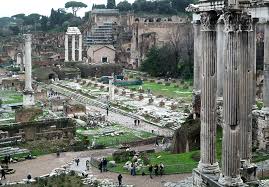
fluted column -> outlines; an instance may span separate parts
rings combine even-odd
[[[75,35],[72,35],[72,61],[75,61]]]
[[[264,105],[263,110],[269,111],[269,24],[268,21],[265,25],[264,34],[264,82],[263,101]]]
[[[201,44],[200,27],[200,20],[196,20],[193,22],[194,36],[194,79],[193,86],[194,92],[200,91],[201,88],[200,83],[200,75],[201,57],[201,48],[200,50]]]
[[[243,14],[240,19],[240,24],[241,30],[238,31],[238,49],[239,55],[238,53],[239,73],[239,95],[240,93],[239,100],[239,115],[240,137],[240,158],[245,161],[245,164],[250,164],[251,155],[252,137],[252,108],[253,104],[252,100],[253,96],[253,58],[254,54],[253,53],[253,49],[255,44],[253,39],[254,35],[253,28],[252,30],[251,16]]]
[[[224,15],[226,42],[224,49],[224,65],[225,69],[224,74],[223,104],[223,111],[224,123],[223,128],[222,151],[222,169],[221,174],[219,179],[219,183],[226,186],[237,186],[243,183],[240,177],[240,143],[239,108],[239,98],[242,93],[239,92],[239,83],[241,80],[239,74],[239,65],[240,63],[239,58],[241,57],[239,48],[238,41],[239,22],[240,14],[230,12],[226,12]]]
[[[82,35],[79,35],[79,56],[78,61],[82,61]]]
[[[66,62],[69,61],[69,57],[68,44],[68,36],[66,33],[65,38],[65,60]]]
[[[32,91],[32,65],[31,48],[31,42],[32,42],[31,38],[31,34],[26,34],[24,35],[25,37],[25,90],[30,91]]]
[[[223,97],[223,81],[224,67],[223,58],[224,50],[223,48],[225,40],[224,37],[224,22],[222,17],[218,20],[217,29],[217,98],[219,99]]]
[[[114,84],[113,86],[114,82],[114,75],[111,76],[113,77],[109,77],[109,97],[110,101],[113,101],[114,99]]]
[[[201,146],[201,159],[199,163],[198,168],[201,173],[215,173],[219,172],[219,166],[216,160],[216,98],[217,78],[217,74],[216,70],[217,66],[216,62],[217,58],[216,33],[216,25],[218,18],[217,12],[201,12],[201,46],[200,50],[202,50],[201,55],[201,118],[201,131],[200,136]]]
[[[26,107],[33,106],[34,104],[34,98],[32,86],[32,67],[31,46],[32,41],[31,38],[31,34],[26,34],[24,35],[25,43],[25,50],[24,48],[25,54],[25,87],[23,95],[23,106]]]

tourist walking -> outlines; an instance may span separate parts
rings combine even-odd
[[[150,177],[152,180],[153,176],[152,178],[153,166],[151,164],[148,169],[149,171]]]
[[[136,127],[137,121],[137,119],[134,120],[134,124]]]
[[[131,166],[131,175],[134,176],[136,175],[136,167],[134,163],[132,163]]]
[[[86,162],[86,169],[89,170],[90,165],[90,161],[88,159]]]
[[[5,175],[5,171],[2,167],[1,169],[1,180],[6,179]]]
[[[157,136],[155,143],[156,146],[159,146],[158,138]]]
[[[164,173],[164,165],[161,161],[159,168],[160,168],[160,175],[161,177]]]
[[[107,162],[106,158],[103,158],[103,172],[106,172],[107,170]]]
[[[78,157],[76,160],[75,158],[75,161],[78,167],[80,160]]]
[[[106,111],[108,117],[109,111],[109,107],[107,106]]]
[[[102,173],[103,167],[103,160],[101,160],[98,167],[99,167],[100,173]]]
[[[154,170],[155,176],[158,176],[158,174],[159,170],[158,172],[159,168],[157,164],[154,166]]]
[[[137,120],[137,124],[139,127],[140,123],[140,119]]]
[[[123,185],[122,184],[122,175],[120,174],[119,173],[118,178],[119,186]]]

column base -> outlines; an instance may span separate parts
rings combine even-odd
[[[205,164],[200,161],[198,165],[198,169],[201,173],[206,174],[215,174],[215,175],[220,173],[220,170],[218,162],[211,164],[213,165],[209,164]]]
[[[34,96],[34,92],[30,91],[24,91],[23,96],[23,107],[31,107],[35,105]]]
[[[219,179],[218,181],[221,185],[225,186],[234,187],[243,186],[244,184],[243,185],[243,181],[240,176],[240,175],[234,178],[235,177],[231,177],[225,176],[222,174],[221,174]]]

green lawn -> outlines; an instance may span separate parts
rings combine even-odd
[[[197,167],[198,162],[192,158],[196,155],[199,154],[199,151],[193,151],[191,152],[179,154],[172,154],[169,152],[150,153],[148,156],[149,160],[152,165],[163,163],[165,167],[165,174],[186,173],[191,173],[194,168]],[[121,162],[123,163],[117,163],[117,167],[109,167],[108,169],[113,172],[122,173],[130,173],[125,169],[123,167],[126,162]],[[146,166],[141,170],[137,172],[137,174],[141,174],[143,170],[147,175],[148,173],[148,167]],[[107,158],[110,160],[113,158]]]
[[[21,93],[14,91],[5,90],[1,90],[0,92],[1,98],[3,102],[3,104],[8,104],[19,103],[23,101],[23,98],[22,93]]]
[[[184,99],[188,101],[191,101],[192,95],[192,86],[189,86],[190,84],[190,81],[186,81],[185,84],[188,85],[188,87],[187,89],[184,85],[184,84],[178,84],[178,88],[174,86],[177,84],[173,83],[169,86],[165,86],[164,84],[158,84],[154,82],[145,81],[142,87],[145,91],[149,89],[151,90],[154,95],[162,95],[166,97],[175,98],[180,98]],[[141,86],[137,85],[134,85],[136,86],[129,86],[129,88],[137,88],[137,89]]]
[[[156,136],[152,134],[144,131],[135,130],[124,127],[116,124],[112,126],[103,128],[99,128],[89,129],[88,130],[81,128],[77,129],[76,134],[77,132],[78,137],[83,138],[83,135],[86,131],[88,135],[87,137],[91,144],[95,138],[95,144],[97,145],[101,145],[105,147],[117,146],[118,145],[124,143],[126,143],[149,138]],[[117,132],[121,131],[122,133],[118,135],[113,136],[109,135],[110,136],[105,136],[101,135],[103,131],[111,131],[109,130],[113,130]]]

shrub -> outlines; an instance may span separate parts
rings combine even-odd
[[[168,82],[167,83],[166,81],[165,86],[170,86],[172,84]]]

